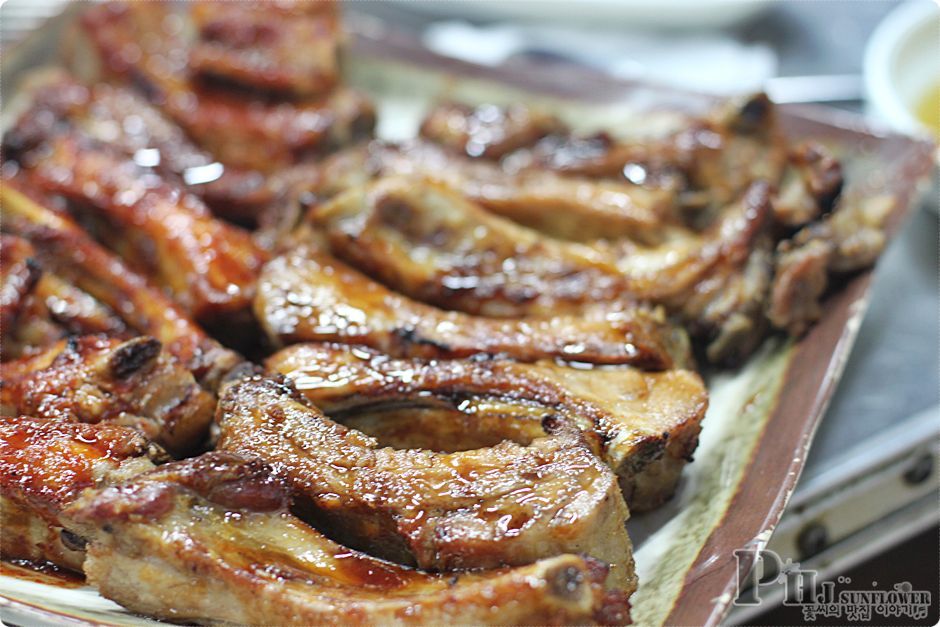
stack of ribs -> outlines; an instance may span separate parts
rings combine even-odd
[[[416,139],[395,143],[373,139],[374,107],[343,82],[339,69],[340,20],[333,2],[137,3],[89,5],[70,44],[71,69],[38,72],[23,85],[24,109],[3,137],[0,321],[0,492],[3,558],[80,572],[102,594],[136,612],[176,622],[274,624],[363,623],[627,624],[637,583],[626,519],[668,501],[695,449],[709,397],[696,365],[739,365],[769,333],[801,334],[820,314],[819,302],[839,276],[871,264],[883,245],[882,213],[842,204],[840,163],[817,143],[788,144],[771,103],[761,95],[724,105],[668,136],[641,141],[580,134],[551,114],[528,107],[441,103],[430,110]]]

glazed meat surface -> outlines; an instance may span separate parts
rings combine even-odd
[[[315,96],[333,88],[338,83],[337,50],[339,37],[337,9],[333,2],[278,2],[262,4],[242,3],[225,6],[211,1],[190,3],[190,12],[200,38],[190,52],[189,65],[196,72],[211,79],[219,79],[250,88],[301,97]]]
[[[628,622],[629,607],[622,593],[603,592],[605,569],[598,561],[566,554],[526,566],[487,572],[437,576],[381,561],[332,542],[287,512],[288,488],[263,464],[218,451],[195,459],[169,464],[121,485],[86,496],[69,508],[68,514],[80,522],[89,544],[85,569],[88,579],[106,596],[137,612],[183,622],[258,624],[579,624]]]
[[[561,176],[553,172],[535,170],[516,173],[507,172],[494,163],[461,156],[425,141],[416,140],[397,144],[376,141],[343,151],[325,161],[317,191],[327,196],[380,175],[404,175],[435,180],[452,188],[492,212],[554,237],[578,241],[627,238],[649,244],[661,242],[663,227],[675,223],[675,195],[665,190],[652,190],[620,181],[600,181],[583,178]]]
[[[267,172],[288,165],[370,134],[375,121],[373,106],[365,97],[344,87],[338,87],[326,95],[306,100],[282,100],[204,84],[187,73],[191,43],[175,24],[185,24],[184,17],[167,3],[108,3],[89,8],[82,16],[82,26],[98,63],[106,75],[123,80],[139,89],[192,137],[200,145],[224,164]],[[161,37],[148,37],[147,32],[161,32]]]
[[[466,156],[499,159],[517,149],[529,146],[548,134],[564,130],[564,124],[552,115],[518,104],[501,107],[490,104],[484,104],[475,107],[456,102],[443,102],[432,108],[421,124],[420,135]]]
[[[285,470],[299,500],[298,505],[343,543],[395,561],[434,570],[462,570],[528,564],[540,558],[572,552],[597,556],[612,563],[611,585],[628,590],[635,588],[631,547],[623,526],[628,514],[613,474],[593,453],[575,429],[549,416],[543,422],[546,434],[525,447],[508,441],[487,448],[446,454],[426,450],[381,448],[374,439],[329,420],[287,384],[257,377],[231,384],[222,396],[217,414],[221,435],[218,447],[248,457],[258,457]]]
[[[26,358],[0,363],[0,411],[7,416],[27,415],[42,418],[90,423],[106,422],[133,427],[174,454],[190,453],[204,444],[215,406],[213,396],[202,389],[190,373],[163,351],[159,342],[153,338],[139,337],[127,341],[98,336],[85,336],[61,341],[44,351]]]
[[[101,247],[71,220],[39,204],[19,191],[19,183],[5,179],[0,191],[4,212],[3,229],[28,240],[34,245],[43,266],[50,268],[72,285],[89,294],[120,316],[130,329],[155,338],[208,388],[213,389],[220,379],[242,361],[237,354],[223,347],[194,323],[183,310],[144,278],[129,268],[118,258]]]
[[[28,296],[35,286],[41,276],[41,272],[34,258],[35,252],[29,242],[17,237],[4,234],[0,236],[0,278],[3,282],[0,286],[0,327],[6,330],[15,322],[25,308]]]
[[[642,511],[657,506],[671,496],[682,467],[695,449],[699,429],[707,404],[707,392],[698,374],[681,370],[654,373],[628,368],[581,370],[544,362],[525,364],[504,360],[448,360],[395,359],[362,347],[320,344],[300,344],[278,351],[265,362],[270,371],[285,375],[302,395],[331,417],[397,448],[420,448],[449,452],[493,446],[506,439],[526,446],[546,433],[542,423],[548,416],[579,428],[588,443],[617,475],[630,511]]]
[[[3,532],[0,536],[0,552],[4,559],[20,559],[38,562],[47,561],[67,569],[80,572],[84,558],[84,542],[71,530],[71,525],[63,515],[63,508],[76,499],[83,490],[125,478],[152,468],[154,460],[161,461],[162,453],[135,430],[111,424],[85,424],[35,419],[27,417],[0,417],[0,516]]]
[[[266,264],[259,281],[254,313],[275,345],[321,340],[366,345],[397,356],[464,357],[476,354],[505,354],[523,362],[554,358],[598,364],[628,364],[662,370],[689,361],[687,341],[682,332],[666,323],[657,312],[637,307],[624,308],[594,307],[576,315],[499,320],[437,309],[396,294],[325,253],[301,245]]]
[[[198,319],[209,322],[247,312],[252,297],[256,275],[266,256],[252,241],[248,233],[215,219],[200,201],[118,151],[77,131],[70,119],[51,120],[40,110],[29,110],[18,122],[12,133],[19,135],[17,148],[24,151],[15,155],[26,170],[26,176],[46,192],[61,194],[82,207],[101,237],[134,267],[150,275],[173,294],[174,298]]]
[[[267,205],[274,201],[277,192],[261,173],[218,163],[213,156],[193,143],[182,129],[133,89],[102,83],[85,86],[63,71],[48,70],[29,77],[23,89],[28,96],[30,113],[5,135],[4,142],[13,153],[21,153],[46,141],[56,132],[49,126],[52,119],[73,126],[79,133],[132,159],[139,165],[152,168],[168,179],[202,198],[217,215],[242,223],[253,224]]]
[[[513,317],[577,312],[588,304],[621,301],[628,295],[626,281],[606,256],[585,246],[555,240],[491,214],[439,183],[405,178],[387,178],[344,192],[325,205],[312,209],[309,218],[316,233],[323,232],[331,253],[406,296],[443,308],[494,317]]]
[[[27,240],[3,232],[0,236],[0,266],[3,272],[2,303],[2,319],[0,325],[0,361],[14,359],[44,348],[68,336],[100,333],[115,336],[126,336],[127,330],[122,320],[100,302],[56,276],[42,269],[35,250]]]

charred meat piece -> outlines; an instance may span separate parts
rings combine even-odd
[[[27,240],[3,233],[0,237],[0,284],[0,328],[6,333],[26,307],[26,301],[41,276],[41,271],[34,257],[35,252]]]
[[[332,253],[367,274],[403,294],[441,308],[494,317],[516,317],[530,315],[554,315],[576,312],[590,304],[623,301],[629,287],[615,266],[592,248],[573,243],[557,241],[492,214],[438,183],[406,178],[384,178],[368,185],[346,191],[328,203],[312,209],[309,215],[316,233],[323,232]]]
[[[490,104],[485,104],[474,107],[457,102],[443,102],[432,108],[425,117],[420,128],[421,136],[470,157],[479,157],[498,160],[510,152],[531,145],[546,135],[564,130],[563,122],[551,115],[517,103],[503,107]]]
[[[693,455],[708,396],[697,373],[681,370],[652,373],[622,367],[581,370],[544,362],[525,364],[503,360],[447,360],[395,359],[363,347],[304,343],[281,350],[266,361],[268,370],[285,375],[303,396],[343,424],[365,431],[385,444],[403,448],[424,448],[447,452],[492,446],[507,439],[524,445],[545,434],[541,421],[549,416],[578,427],[590,445],[616,473],[631,511],[647,510],[665,501],[673,492],[683,465]]]
[[[756,94],[730,101],[703,116],[689,119],[683,127],[664,136],[628,140],[615,138],[605,133],[583,135],[561,128],[526,147],[503,158],[503,169],[512,172],[531,170],[552,171],[567,175],[597,179],[625,180],[637,185],[683,192],[684,202],[698,206],[705,205],[722,206],[740,195],[748,185],[757,180],[775,184],[780,178],[786,159],[786,146],[778,128],[774,106],[764,94]],[[496,107],[497,112],[505,112],[505,108]],[[427,135],[439,141],[439,135]],[[693,200],[704,194],[705,199]]]
[[[660,243],[664,226],[676,224],[675,195],[667,190],[651,190],[624,182],[595,180],[563,176],[547,171],[527,171],[516,174],[507,173],[498,164],[457,155],[425,141],[416,140],[399,144],[374,142],[342,152],[324,161],[318,192],[326,197],[380,175],[405,175],[422,177],[438,181],[454,189],[492,212],[555,237],[578,241],[628,238],[647,244]]]
[[[201,146],[226,165],[269,172],[370,135],[375,122],[374,108],[365,97],[342,86],[315,100],[286,101],[200,83],[187,73],[190,44],[181,31],[182,17],[167,3],[111,3],[88,7],[82,18],[83,29],[105,75],[124,80],[140,90],[178,124]]]
[[[377,559],[334,543],[287,512],[289,488],[266,465],[223,452],[213,452],[194,459],[168,464],[123,484],[86,495],[67,509],[89,541],[84,569],[89,580],[104,595],[135,612],[180,622],[258,624],[622,624],[629,621],[629,605],[623,592],[604,592],[605,567],[596,560],[565,554],[527,566],[488,572],[435,576]]]
[[[600,556],[612,563],[612,585],[631,591],[635,587],[631,546],[623,525],[628,515],[614,475],[593,453],[576,430],[549,416],[544,421],[547,433],[526,446],[507,441],[488,448],[446,454],[426,450],[381,448],[374,439],[329,420],[287,384],[255,377],[231,384],[223,393],[217,415],[220,431],[219,449],[258,458],[285,470],[299,501],[313,519],[342,543],[396,561],[425,569],[449,571],[529,564],[543,557],[572,552]]]
[[[334,2],[303,2],[241,3],[225,6],[208,0],[190,4],[191,16],[200,37],[190,52],[189,64],[194,71],[207,78],[216,79],[253,89],[299,97],[310,97],[329,91],[338,81],[337,52],[339,36],[337,8]]]
[[[688,362],[688,342],[682,331],[666,323],[659,312],[639,307],[624,308],[594,307],[576,315],[509,319],[494,319],[440,310],[392,292],[325,253],[303,245],[266,264],[260,280],[254,313],[273,343],[280,345],[308,341],[329,341],[370,346],[393,355],[455,358],[481,354],[504,354],[523,362],[552,358],[598,364],[627,364],[654,369],[665,369]]]
[[[70,570],[81,572],[84,558],[84,540],[76,534],[63,515],[63,508],[78,497],[83,490],[123,479],[153,468],[153,461],[161,461],[164,455],[135,430],[111,424],[86,424],[41,420],[25,417],[14,418],[0,417],[0,516],[3,532],[0,536],[0,552],[4,559],[20,559],[39,562],[47,561]]]
[[[98,336],[86,336],[62,341],[43,352],[26,358],[0,364],[3,384],[0,388],[0,409],[5,416],[29,415],[33,417],[91,423],[107,422],[135,428],[177,456],[191,452],[204,444],[215,406],[214,398],[197,384],[191,373],[180,366],[165,353],[157,339],[140,337],[125,341]]]
[[[255,278],[265,255],[252,241],[248,233],[215,219],[201,202],[120,152],[81,133],[64,120],[65,128],[33,119],[41,111],[29,111],[16,124],[34,129],[45,126],[48,134],[35,148],[17,155],[31,181],[49,192],[62,194],[87,211],[101,237],[112,244],[133,266],[152,275],[161,284],[169,289],[180,304],[203,322],[245,315],[252,297]]]
[[[778,243],[774,260],[774,273],[770,299],[767,305],[767,315],[774,326],[795,335],[803,333],[821,314],[820,302],[833,280],[874,264],[886,243],[885,224],[894,207],[894,200],[887,196],[857,197],[842,199],[838,208],[820,221],[805,226],[791,238]]]
[[[789,228],[800,227],[830,212],[842,188],[843,180],[841,164],[820,145],[814,142],[804,142],[791,150],[788,155],[788,166],[779,185],[779,189],[773,201],[774,215],[778,223]]]
[[[76,287],[92,296],[122,318],[129,329],[154,337],[189,370],[196,376],[204,387],[213,390],[220,378],[242,362],[240,357],[211,338],[159,289],[151,285],[146,279],[129,268],[118,258],[101,247],[72,221],[42,206],[18,191],[18,183],[6,179],[0,191],[4,212],[3,229],[29,240],[35,247],[44,268],[49,268]]]
[[[9,153],[23,153],[40,145],[56,132],[49,124],[58,119],[59,127],[70,125],[91,139],[115,148],[142,166],[153,168],[202,198],[217,215],[241,223],[253,224],[261,211],[276,198],[275,192],[260,173],[220,164],[208,153],[195,145],[182,130],[133,89],[102,83],[87,87],[76,82],[74,78],[61,71],[42,71],[30,77],[24,91],[29,94],[30,113],[5,135],[4,141]]]
[[[709,276],[722,261],[727,259],[739,264],[745,260],[762,233],[766,232],[771,220],[769,187],[762,183],[754,183],[740,198],[722,208],[714,224],[700,233],[689,230],[676,231],[668,242],[654,247],[640,246],[630,242],[621,242],[614,246],[618,270],[625,276],[629,292],[638,298],[665,304],[672,311],[680,311],[698,284],[709,281]],[[686,315],[684,320],[694,320],[695,316]]]
[[[770,240],[766,237],[758,239],[748,255],[740,259],[730,258],[723,259],[708,278],[697,286],[695,291],[683,305],[682,314],[690,320],[691,331],[699,338],[704,347],[707,360],[716,365],[731,367],[739,365],[756,349],[768,332],[765,311],[773,274],[773,259]]]
[[[833,244],[826,240],[809,240],[806,244],[778,252],[775,262],[773,285],[768,304],[767,315],[770,322],[777,328],[786,330],[791,335],[798,336],[805,332],[809,325],[820,317],[822,313],[820,301],[828,286],[828,268],[833,252]]]
[[[94,298],[41,268],[34,248],[26,239],[4,233],[0,237],[0,265],[3,271],[3,317],[0,323],[0,361],[16,358],[43,348],[69,335],[99,333],[114,336],[127,336],[127,329],[122,320]]]

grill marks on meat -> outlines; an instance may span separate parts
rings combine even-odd
[[[613,563],[613,584],[630,590],[635,587],[630,543],[623,526],[627,512],[613,473],[596,457],[577,432],[549,416],[544,422],[549,433],[525,447],[508,441],[489,448],[447,454],[424,450],[380,448],[374,439],[336,423],[302,401],[293,388],[271,380],[256,378],[234,383],[223,394],[217,416],[221,433],[219,448],[247,456],[257,456],[285,471],[304,506],[318,523],[332,532],[344,543],[393,560],[435,570],[462,570],[526,564],[543,557],[571,552],[595,555]]]
[[[579,429],[589,444],[617,475],[631,511],[645,510],[664,502],[673,492],[682,467],[694,450],[707,403],[705,387],[697,373],[681,370],[652,373],[629,368],[579,370],[545,362],[526,364],[503,360],[449,360],[395,359],[365,348],[323,344],[299,344],[277,352],[265,362],[270,371],[283,374],[306,399],[348,426],[364,424],[379,441],[402,448],[426,448],[449,451],[482,448],[507,439],[524,445],[545,434],[542,419],[564,422]]]
[[[531,315],[553,315],[576,312],[589,304],[622,301],[628,285],[615,266],[591,248],[557,241],[491,214],[438,183],[399,177],[381,179],[371,184],[346,191],[327,204],[312,209],[309,216],[316,232],[323,232],[332,253],[399,292],[438,307],[491,317],[515,317]]]
[[[178,124],[200,145],[226,165],[269,172],[368,135],[374,126],[375,116],[371,103],[363,96],[342,86],[323,96],[306,100],[280,100],[203,83],[188,74],[191,44],[181,31],[182,17],[164,3],[110,3],[89,8],[82,16],[82,25],[105,73],[134,85]],[[203,57],[202,69],[207,69],[206,46],[195,49],[196,58]],[[238,57],[230,43],[225,48]]]
[[[844,183],[841,165],[822,145],[808,140],[789,147],[780,130],[773,104],[762,94],[724,105],[705,117],[690,120],[686,127],[662,138],[635,142],[614,139],[608,135],[579,136],[563,126],[539,138],[532,132],[514,152],[474,155],[501,161],[482,165],[511,173],[551,171],[570,176],[607,180],[626,179],[646,187],[678,193],[684,221],[692,230],[666,225],[662,241],[652,244],[629,237],[617,244],[622,251],[620,270],[629,278],[631,295],[665,304],[704,345],[704,353],[713,363],[733,365],[747,356],[771,326],[800,336],[820,314],[819,301],[825,294],[832,275],[872,263],[884,240],[878,210],[866,212],[836,206]],[[446,133],[444,121],[458,129],[473,122],[471,109],[444,105],[427,114],[425,137],[454,150],[459,135]],[[496,107],[488,133],[495,136],[513,131],[506,109]],[[752,218],[735,226],[734,206],[751,204]],[[778,240],[803,227],[793,238]],[[514,118],[524,119],[524,112],[515,111]]]
[[[285,511],[288,488],[258,461],[245,461],[229,453],[213,452],[192,460],[170,464],[120,485],[87,495],[68,509],[90,540],[85,568],[88,578],[106,596],[137,612],[178,621],[204,623],[221,621],[254,624],[426,624],[430,623],[471,624],[579,624],[628,621],[629,606],[623,593],[604,592],[605,567],[595,560],[567,554],[525,566],[488,572],[441,576],[428,574],[373,558],[332,542]]]
[[[708,343],[715,344],[710,351],[718,361],[729,361],[759,342],[769,278],[730,285],[747,274],[742,270],[772,223],[769,186],[756,182],[736,201],[721,210],[715,222],[701,233],[683,231],[659,246],[644,246],[628,241],[592,247],[552,239],[494,216],[438,183],[394,176],[348,190],[327,203],[310,210],[309,219],[332,253],[402,294],[442,308],[491,317],[548,316],[578,313],[601,303],[631,307],[630,302],[645,301],[664,305]],[[722,329],[730,323],[734,333]]]
[[[241,358],[211,338],[189,318],[187,314],[161,291],[128,267],[118,258],[101,247],[71,220],[33,201],[18,190],[20,183],[5,179],[0,194],[4,210],[3,229],[28,240],[35,246],[41,264],[106,306],[123,320],[130,329],[153,337],[162,343],[165,349],[193,373],[205,388],[212,390],[221,378],[241,362]]]
[[[300,97],[315,96],[333,89],[338,81],[338,12],[333,2],[297,2],[256,5],[244,3],[226,7],[213,2],[193,2],[190,8],[191,17],[200,37],[190,52],[189,65],[195,72],[211,79],[219,79],[249,88]]]
[[[0,389],[0,410],[7,416],[27,415],[39,418],[90,423],[104,422],[133,427],[174,454],[184,454],[200,447],[205,440],[215,407],[214,398],[197,384],[191,373],[180,366],[162,350],[160,343],[152,338],[140,337],[125,341],[99,336],[87,336],[62,341],[42,352],[25,358],[0,364],[3,385]]]
[[[261,274],[255,306],[256,316],[274,344],[320,341],[367,345],[393,355],[451,358],[466,357],[477,354],[505,354],[522,362],[553,358],[599,364],[628,364],[655,369],[665,369],[688,361],[688,347],[684,333],[666,323],[657,312],[641,308],[614,309],[595,306],[576,315],[509,319],[495,319],[443,311],[396,294],[327,254],[302,245],[268,263]]]
[[[29,417],[9,418],[0,416],[0,516],[3,532],[0,536],[0,552],[5,559],[21,559],[33,561],[48,561],[67,569],[81,572],[84,555],[84,540],[77,535],[62,509],[76,499],[83,490],[104,485],[152,469],[154,461],[162,460],[162,453],[135,430],[111,424],[85,424],[33,419]]]

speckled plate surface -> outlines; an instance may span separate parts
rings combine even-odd
[[[738,371],[706,374],[712,399],[695,462],[686,468],[677,496],[660,510],[631,519],[628,527],[634,540],[641,585],[633,599],[635,623],[642,625],[714,625],[721,621],[734,598],[736,579],[735,549],[766,545],[794,488],[816,428],[839,379],[867,305],[871,271],[853,277],[826,301],[824,317],[799,343],[773,337]],[[538,101],[581,129],[604,127],[624,135],[668,129],[683,120],[683,113],[701,110],[712,102],[706,97],[658,87],[618,81],[568,67],[516,65],[497,69],[480,67],[433,55],[377,24],[349,21],[355,31],[345,63],[349,82],[374,96],[380,111],[379,135],[390,139],[412,136],[426,106],[443,96],[478,102]],[[852,114],[812,107],[784,107],[783,124],[793,138],[812,137],[828,145],[844,159],[848,184],[845,193],[847,202],[889,203],[893,206],[889,227],[894,232],[926,183],[931,166],[931,145],[869,127],[861,118]],[[151,622],[129,614],[88,587],[65,589],[0,574],[0,618],[20,625],[77,623],[136,624]],[[2,77],[6,96],[24,70],[56,61],[50,50],[72,18],[74,6],[4,57]]]

